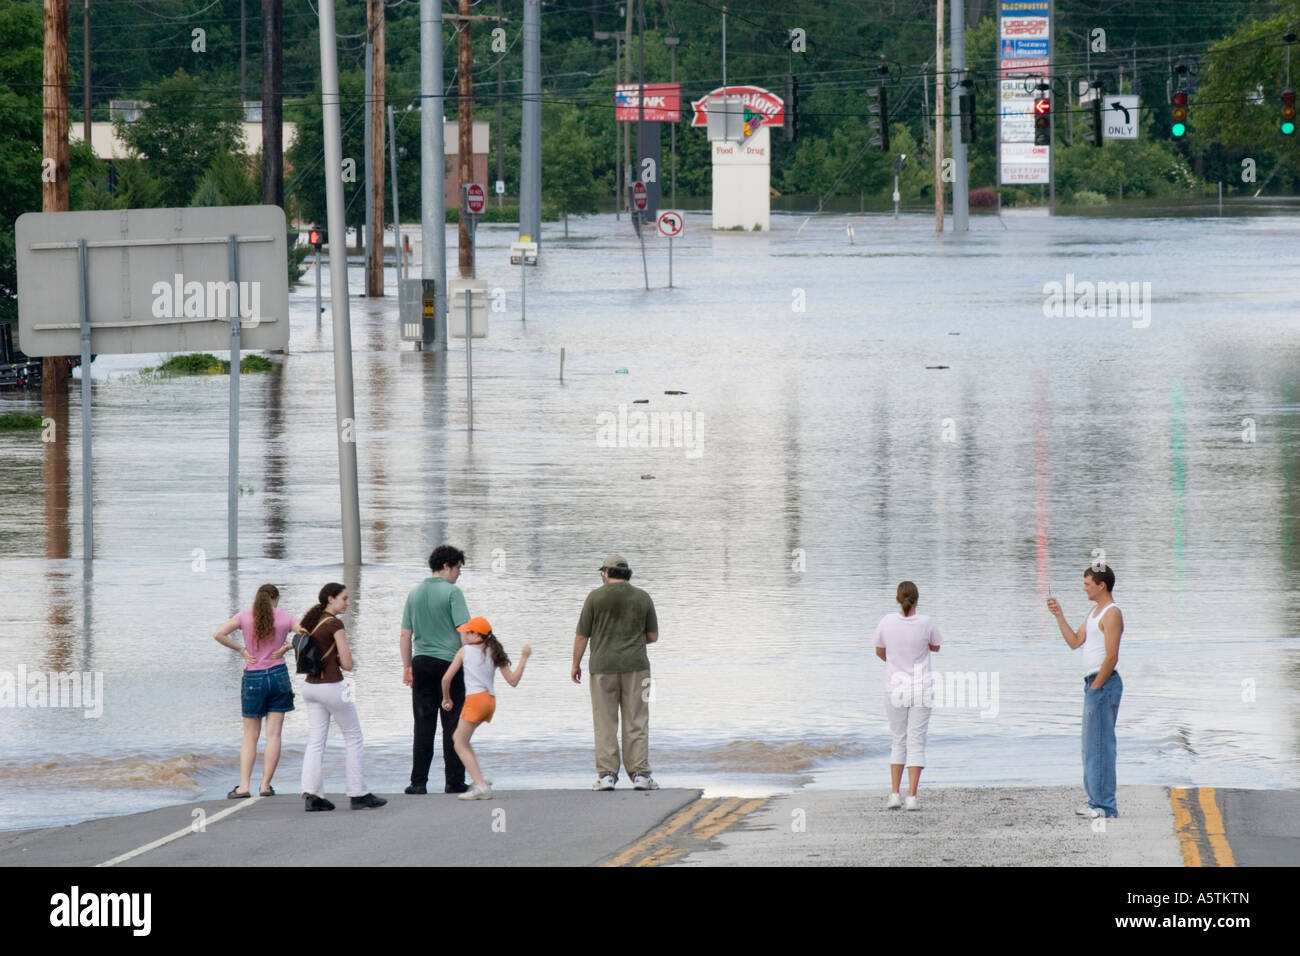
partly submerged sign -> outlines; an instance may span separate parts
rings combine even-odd
[[[238,323],[242,349],[281,349],[287,344],[289,329],[286,219],[277,206],[244,206],[36,213],[20,215],[16,224],[19,325],[22,350],[30,355],[72,355],[81,352],[80,321],[82,302],[81,240],[85,240],[85,287],[92,352],[100,354],[210,351],[231,349],[232,324]]]

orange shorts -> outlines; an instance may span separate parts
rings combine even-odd
[[[490,722],[495,710],[495,696],[491,693],[485,691],[466,696],[461,713],[461,719],[475,723],[484,722]]]

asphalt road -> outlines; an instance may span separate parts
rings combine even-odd
[[[387,807],[352,812],[346,797],[330,796],[338,810],[306,814],[301,798],[289,795],[185,804],[144,813],[93,820],[73,826],[0,833],[0,866],[95,866],[111,862],[118,866],[469,866],[473,865],[578,866],[595,864],[610,858],[701,795],[696,790],[625,791],[603,792],[584,790],[499,791],[492,801],[460,801],[444,793],[423,796],[389,795]]]

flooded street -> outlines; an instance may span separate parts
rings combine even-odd
[[[588,785],[593,774],[590,696],[567,676],[577,616],[605,553],[621,552],[658,607],[661,640],[652,647],[651,762],[661,785],[742,794],[803,786],[884,786],[889,748],[882,667],[870,644],[900,580],[911,579],[945,637],[936,672],[978,676],[979,700],[933,713],[926,784],[1078,785],[1081,666],[1043,606],[1049,587],[1075,625],[1087,609],[1081,573],[1102,548],[1126,622],[1119,666],[1125,689],[1118,723],[1120,784],[1300,787],[1300,285],[1300,204],[1279,202],[1081,217],[1028,212],[972,217],[969,236],[936,238],[928,217],[774,215],[771,234],[711,233],[707,211],[688,214],[668,290],[666,240],[647,237],[649,293],[631,226],[606,215],[544,225],[541,264],[527,273],[527,321],[520,321],[519,268],[507,264],[515,226],[478,227],[479,273],[503,304],[473,347],[474,433],[467,434],[465,341],[429,354],[399,342],[392,268],[385,300],[364,300],[360,265],[352,267],[352,310],[363,567],[342,568],[330,315],[317,328],[311,270],[291,293],[291,344],[273,372],[242,377],[239,560],[226,559],[227,377],[142,375],[161,355],[103,355],[94,362],[94,572],[81,559],[80,408],[77,388],[60,411],[29,397],[0,396],[0,410],[50,414],[68,442],[47,450],[38,432],[0,432],[0,562],[7,612],[0,624],[0,671],[102,674],[101,709],[0,707],[0,830],[55,824],[223,794],[238,780],[240,660],[211,637],[267,581],[280,587],[280,607],[301,617],[326,581],[343,580],[354,598],[347,619],[371,790],[397,792],[408,782],[412,715],[397,644],[403,603],[436,544],[453,543],[468,555],[460,583],[472,614],[486,616],[512,656],[527,641],[535,652],[519,688],[500,687],[497,716],[474,742],[498,789]],[[307,721],[301,697],[286,721],[278,790],[296,794]],[[1094,317],[1076,304],[1080,283],[1126,283],[1131,314]],[[342,784],[342,745],[336,733],[326,754],[326,786]]]

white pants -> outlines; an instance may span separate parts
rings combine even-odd
[[[892,735],[892,745],[890,763],[921,767],[925,767],[925,747],[927,730],[932,708],[920,705],[902,706],[896,705],[887,693],[886,698],[886,708]]]
[[[349,690],[344,682],[317,684],[307,683],[303,685],[302,696],[306,703],[308,720],[308,740],[303,762],[301,783],[303,792],[323,797],[322,764],[332,716],[342,731],[346,749],[347,796],[361,797],[369,792],[365,784],[363,768],[363,738],[358,715]]]

